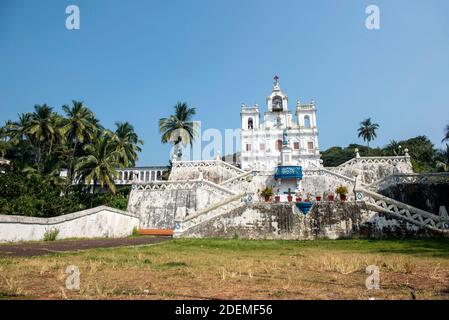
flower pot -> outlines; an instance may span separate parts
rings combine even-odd
[[[347,198],[346,194],[340,194],[340,200],[342,201],[346,201],[347,199]]]
[[[328,201],[334,201],[334,195],[329,195],[328,197]]]
[[[289,195],[287,196],[288,202],[292,202],[293,197]]]
[[[316,196],[316,201],[321,201],[321,196]]]
[[[296,197],[296,202],[301,202],[302,200],[302,198],[300,197]]]
[[[280,196],[275,196],[275,202],[280,202]]]
[[[265,202],[269,202],[271,197],[266,195],[265,197],[264,195]]]

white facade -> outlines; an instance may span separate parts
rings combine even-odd
[[[262,122],[258,104],[251,106],[241,105],[241,165],[244,170],[253,169],[267,171],[273,170],[279,165],[299,165],[305,168],[320,165],[320,158],[315,103],[302,104],[298,101],[295,108],[295,118],[288,107],[288,98],[281,90],[278,77],[276,76],[272,92],[267,98],[267,111],[263,115]]]

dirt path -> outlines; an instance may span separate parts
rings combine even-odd
[[[144,237],[128,238],[92,239],[93,240],[70,240],[64,241],[31,243],[9,244],[0,245],[0,256],[23,257],[40,256],[55,252],[74,251],[95,248],[106,248],[115,247],[130,246],[150,244],[154,244],[171,239],[170,237]]]

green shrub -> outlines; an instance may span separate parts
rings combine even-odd
[[[46,230],[43,240],[46,241],[55,241],[59,233],[59,229],[55,228],[50,229]]]
[[[261,194],[264,198],[265,196],[269,197],[273,196],[273,189],[274,188],[266,186],[268,187],[265,187],[261,192]]]
[[[346,195],[348,192],[348,188],[346,186],[340,185],[340,186],[336,188],[335,192],[340,195],[343,195],[341,194]]]

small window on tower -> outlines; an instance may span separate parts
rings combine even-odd
[[[251,151],[251,144],[246,144],[246,151]]]
[[[308,149],[310,150],[314,149],[314,143],[312,142],[308,142]]]
[[[294,142],[294,148],[295,150],[299,150],[299,142]]]
[[[250,118],[248,120],[248,129],[253,129],[253,120],[254,119]]]
[[[265,144],[263,143],[260,144],[260,149],[261,151],[265,151]]]
[[[310,128],[311,126],[310,122],[310,118],[307,114],[304,118],[304,127],[306,128]]]

